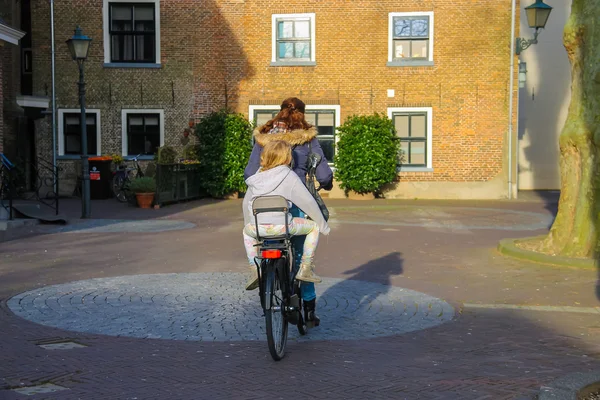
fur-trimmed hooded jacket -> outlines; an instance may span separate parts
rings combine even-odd
[[[316,127],[312,127],[306,130],[302,129],[293,130],[280,133],[260,133],[260,128],[255,129],[254,134],[255,144],[247,165],[245,169],[244,178],[246,179],[255,174],[258,170],[260,166],[260,155],[264,146],[270,141],[280,140],[286,142],[292,146],[293,150],[293,159],[294,171],[305,185],[306,183],[307,165],[307,160],[310,153],[308,144],[310,143],[313,152],[321,155],[321,161],[317,167],[316,172],[316,178],[320,185],[326,190],[331,190],[333,178],[333,173],[327,162],[322,149],[316,137],[317,133]]]

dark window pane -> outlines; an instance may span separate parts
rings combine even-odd
[[[333,162],[334,156],[334,139],[332,138],[322,139],[324,138],[319,138],[319,142],[322,148],[324,154],[328,162]]]
[[[317,127],[318,131],[318,136],[327,135],[333,136],[335,133],[335,127],[331,126],[319,126]]]
[[[131,6],[117,5],[111,5],[111,29],[114,31],[128,31],[132,30],[132,10]]]
[[[160,145],[160,116],[157,114],[128,114],[128,155],[136,155],[140,154],[145,155],[153,155]]]
[[[154,20],[154,5],[135,5],[134,8],[134,19],[136,22],[136,24],[141,22],[144,23],[148,23],[153,24]]]
[[[65,135],[65,154],[80,154],[81,152],[81,148],[80,135],[79,135],[73,134],[75,135]]]
[[[112,35],[112,61],[130,61],[134,60],[134,52],[133,54],[134,46],[134,36],[128,35]]]
[[[76,155],[81,154],[81,135],[80,114],[71,113],[69,114],[64,114],[63,134],[64,134],[64,147],[65,154],[72,154]],[[93,155],[97,154],[97,135],[96,114],[86,114],[86,130],[88,155]]]

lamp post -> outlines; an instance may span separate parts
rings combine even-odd
[[[79,69],[79,96],[81,120],[80,121],[81,130],[82,168],[82,219],[86,219],[90,218],[91,211],[90,202],[90,181],[87,138],[87,129],[85,107],[85,98],[84,63],[87,58],[91,40],[92,39],[82,34],[81,28],[77,25],[73,37],[66,41],[70,51],[73,60],[77,62]]]
[[[553,8],[542,1],[544,0],[536,0],[535,3],[525,8],[528,22],[530,28],[535,29],[534,38],[529,40],[521,38],[516,38],[516,54],[518,55],[533,44],[538,44],[537,38],[539,34],[539,30],[544,28],[551,12]]]

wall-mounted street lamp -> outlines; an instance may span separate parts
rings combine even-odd
[[[85,91],[84,70],[83,66],[88,56],[89,47],[92,39],[82,34],[81,28],[77,26],[74,33],[74,36],[66,41],[73,60],[77,62],[79,69],[79,91],[80,113],[81,117],[80,124],[81,131],[82,171],[82,219],[90,218],[91,213],[90,184],[90,179],[88,153],[86,116],[85,107]]]
[[[521,38],[516,38],[516,54],[518,55],[533,44],[538,44],[537,38],[539,34],[539,30],[544,28],[551,12],[553,8],[542,1],[544,0],[536,0],[535,3],[525,8],[528,22],[530,28],[535,29],[534,38],[529,40]]]

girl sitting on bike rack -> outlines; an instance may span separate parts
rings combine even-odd
[[[314,273],[314,255],[318,242],[319,232],[328,236],[330,229],[313,197],[304,184],[290,166],[292,159],[291,145],[283,141],[272,141],[265,145],[260,156],[260,168],[256,174],[246,179],[248,189],[243,201],[243,210],[245,227],[243,231],[244,243],[250,267],[251,276],[246,286],[246,290],[255,290],[258,286],[258,275],[254,260],[257,254],[256,226],[253,219],[252,206],[253,200],[260,196],[279,195],[288,200],[290,208],[294,204],[308,215],[312,220],[288,216],[289,223],[288,228],[291,236],[306,235],[300,267],[295,279],[305,282],[320,283],[322,279]],[[285,234],[285,214],[273,212],[259,214],[258,219],[260,236],[275,236]]]

